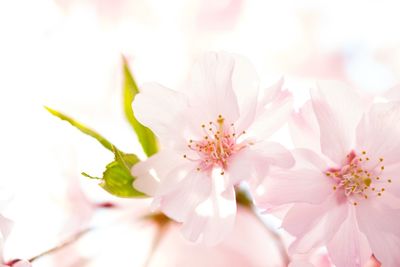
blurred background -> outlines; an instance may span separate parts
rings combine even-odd
[[[75,245],[70,246],[55,258],[44,257],[33,266],[156,266],[189,266],[188,259],[204,259],[212,255],[213,262],[203,263],[199,266],[281,266],[278,253],[266,231],[264,237],[253,233],[239,223],[234,239],[213,250],[205,248],[196,250],[182,240],[175,226],[168,233],[170,237],[162,239],[152,259],[148,260],[160,229],[142,218],[148,211],[147,200],[120,201],[103,192],[95,182],[81,176],[81,171],[100,176],[106,164],[114,157],[93,140],[48,114],[42,106],[47,105],[70,115],[98,131],[122,149],[144,156],[129,125],[124,119],[122,107],[122,54],[126,57],[139,85],[145,82],[156,81],[174,89],[182,84],[196,56],[205,51],[225,51],[244,55],[254,64],[265,87],[284,76],[285,86],[293,90],[299,105],[305,98],[309,87],[313,86],[317,79],[339,79],[357,88],[373,93],[379,93],[396,85],[400,79],[400,2],[384,0],[280,0],[191,0],[0,0],[0,72],[1,166],[0,187],[13,195],[4,214],[15,221],[15,227],[4,252],[6,259],[32,257],[58,244],[73,233],[90,226],[97,228]],[[116,203],[118,210],[97,208],[108,202]],[[239,220],[255,220],[242,212]],[[236,255],[234,263],[226,261],[227,255]],[[246,249],[236,240],[252,240],[245,243]],[[291,146],[285,137],[280,140]]]

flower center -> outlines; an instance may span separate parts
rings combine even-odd
[[[227,124],[225,118],[220,114],[216,120],[217,121],[211,121],[207,124],[202,124],[201,127],[204,134],[203,138],[199,140],[189,140],[188,148],[195,152],[199,159],[190,159],[185,153],[184,158],[194,161],[198,161],[200,162],[197,170],[207,170],[217,166],[223,169],[223,170],[227,168],[228,159],[238,151],[244,148],[247,144],[244,142],[238,142],[238,139],[246,132],[236,133],[234,123]],[[224,173],[222,170],[222,176]]]
[[[362,151],[361,156],[359,156],[353,151],[348,154],[344,165],[340,168],[331,168],[327,170],[325,174],[336,182],[333,188],[334,191],[339,190],[343,190],[346,197],[360,196],[366,199],[372,195],[375,196],[381,196],[385,190],[384,183],[392,183],[391,179],[384,179],[382,176],[385,168],[383,164],[384,159],[380,158],[372,160],[368,157],[366,151]],[[357,202],[353,202],[354,205],[357,205]]]

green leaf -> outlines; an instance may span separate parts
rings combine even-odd
[[[127,62],[124,57],[123,62],[124,79],[123,90],[123,95],[124,109],[125,115],[128,121],[133,128],[143,149],[147,156],[150,156],[154,154],[158,151],[157,140],[153,132],[148,128],[139,123],[135,118],[134,113],[132,109],[132,102],[134,98],[139,92],[138,86],[137,85],[132,74],[129,69]]]
[[[147,196],[141,192],[137,191],[133,186],[133,182],[135,178],[131,175],[130,171],[131,167],[140,160],[133,154],[124,154],[116,149],[115,151],[115,160],[107,165],[104,173],[103,174],[103,179],[100,185],[103,189],[116,196],[128,198],[143,197]]]
[[[70,124],[78,129],[85,134],[86,134],[94,138],[99,142],[107,149],[111,151],[113,151],[114,148],[115,150],[115,146],[111,144],[108,140],[95,131],[87,127],[81,123],[64,114],[60,112],[45,106],[45,109],[55,116],[70,123]]]

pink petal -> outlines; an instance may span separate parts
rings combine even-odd
[[[248,128],[254,120],[258,106],[257,99],[258,101],[259,87],[259,79],[255,69],[249,61],[242,57],[235,55],[235,64],[232,76],[232,86],[236,96],[239,108],[240,116],[239,120],[235,124],[238,132],[242,132],[243,130],[247,130]]]
[[[400,102],[390,102],[388,103],[378,103],[373,105],[369,111],[363,117],[357,128],[357,147],[361,150],[365,150],[368,155],[376,156],[376,160],[382,157],[385,165],[399,162],[400,148]]]
[[[400,256],[398,252],[400,245],[400,229],[397,224],[400,220],[400,209],[393,209],[386,206],[377,199],[372,199],[367,201],[363,201],[357,206],[356,213],[360,230],[366,235],[373,253],[378,260],[382,263],[382,266],[400,266]]]
[[[218,192],[217,182],[215,178],[221,178],[219,177],[213,177],[213,189],[210,196],[204,201],[198,205],[196,209],[189,217],[187,221],[183,224],[182,231],[184,236],[191,241],[196,241],[200,239],[205,245],[214,245],[220,242],[232,231],[235,220],[236,209],[235,192],[233,187],[227,188],[226,191]]]
[[[133,185],[136,189],[151,196],[157,196],[168,192],[174,189],[190,170],[194,168],[194,164],[173,151],[169,150],[162,150],[146,160],[138,163],[134,165],[131,171],[136,178]]]
[[[272,169],[265,181],[255,192],[256,201],[265,208],[271,205],[279,205],[299,202],[308,203],[321,203],[330,195],[334,192],[332,188],[333,184],[331,180],[324,173],[327,167],[323,159],[322,159],[316,154],[313,151],[305,149],[294,149],[292,153],[296,161],[295,168],[290,170]]]
[[[330,241],[348,215],[348,207],[346,203],[339,203],[335,196],[332,196],[320,205],[302,204],[295,204],[285,217],[283,221],[282,227],[297,238],[296,240],[289,248],[289,253],[308,253],[313,249],[324,245]]]
[[[292,155],[294,156],[295,162],[295,167],[298,169],[303,168],[310,169],[318,171],[325,172],[328,167],[326,161],[313,151],[308,149],[300,148],[292,150]]]
[[[181,93],[169,89],[155,83],[149,83],[151,84],[146,84],[141,87],[141,92],[135,98],[132,104],[132,106],[135,116],[139,122],[148,127],[161,139],[163,145],[169,145],[177,139],[181,138],[181,133],[179,133],[180,125],[184,121],[183,112],[188,106],[185,96]]]
[[[262,185],[264,189],[262,195],[257,195],[257,202],[261,205],[265,203],[274,205],[278,205],[294,203],[307,203],[318,204],[324,201],[335,192],[332,190],[333,184],[322,172],[308,169],[300,169],[298,170],[272,170]]]
[[[186,221],[190,215],[200,202],[204,201],[211,193],[211,181],[209,176],[204,172],[200,172],[195,169],[187,175],[184,180],[180,183],[178,188],[162,198],[161,203],[161,208],[164,213],[175,220],[181,222]]]
[[[289,122],[289,128],[292,140],[296,148],[307,148],[319,152],[321,149],[320,143],[319,126],[312,106],[312,102],[308,100],[298,112],[293,113]]]
[[[277,94],[271,99],[266,98],[271,102],[263,103],[258,110],[254,123],[250,127],[247,132],[255,137],[259,139],[264,140],[269,137],[286,123],[288,120],[292,111],[293,102],[292,95],[287,91],[279,90]]]
[[[281,168],[289,168],[293,166],[295,162],[293,157],[290,151],[288,150],[280,144],[275,142],[267,142],[263,141],[265,142],[256,143],[252,146],[253,151],[257,152],[259,156],[267,160],[270,165],[277,166]]]
[[[204,119],[203,123],[209,121],[213,121],[220,115],[221,115],[230,122],[235,122],[239,116],[239,108],[236,96],[232,86],[232,75],[235,65],[235,60],[231,55],[224,53],[206,53],[193,67],[190,80],[188,84],[185,92],[189,97],[190,105],[194,107],[200,107],[202,110],[202,115]]]
[[[229,162],[227,171],[229,176],[227,186],[233,186],[238,184],[242,181],[247,180],[255,180],[264,178],[269,168],[268,162],[259,156],[256,152],[249,148],[248,149],[244,149],[231,157]]]
[[[312,103],[320,129],[321,151],[332,160],[338,164],[341,164],[346,155],[348,154],[353,145],[355,127],[361,118],[364,107],[364,103],[359,95],[354,91],[338,82],[327,81],[318,83],[318,89],[312,89],[311,91]],[[351,112],[348,111],[351,106]]]
[[[269,166],[278,166],[282,168],[289,168],[294,165],[294,160],[290,152],[280,144],[273,142],[259,142],[239,152],[231,158],[228,167],[230,186],[238,184],[241,181],[246,180],[254,182],[257,184],[268,174]]]
[[[358,228],[357,221],[354,213],[354,209],[351,207],[349,216],[347,218],[340,227],[338,231],[330,242],[327,247],[332,261],[336,266],[357,267],[361,267],[365,265],[370,258],[372,254],[368,241],[365,236]]]

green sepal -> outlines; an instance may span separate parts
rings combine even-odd
[[[131,175],[131,167],[140,161],[135,154],[126,154],[114,148],[115,160],[107,165],[105,170],[103,174],[103,178],[100,184],[101,187],[113,195],[126,198],[147,197],[144,193],[137,191],[133,186],[133,182],[136,178]]]

